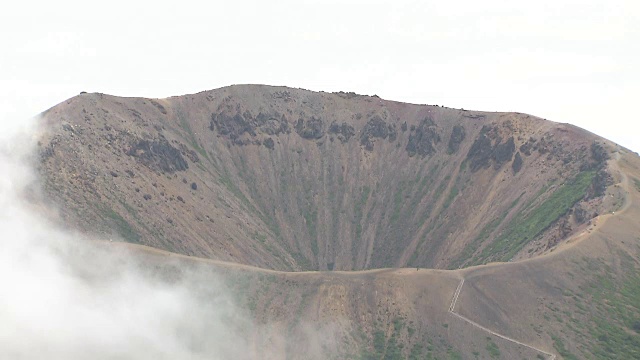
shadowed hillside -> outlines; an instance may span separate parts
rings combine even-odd
[[[40,169],[46,191],[61,208],[64,220],[86,231],[96,231],[133,242],[184,254],[283,270],[353,270],[392,267],[454,268],[497,261],[527,258],[548,252],[610,205],[602,203],[602,195],[611,178],[604,168],[609,153],[593,135],[578,128],[516,113],[491,113],[394,102],[350,93],[318,93],[290,88],[246,85],[163,99],[122,98],[101,94],[81,94],[43,113],[48,131],[40,142]]]

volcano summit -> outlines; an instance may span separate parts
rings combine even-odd
[[[636,296],[640,245],[637,219],[640,190],[640,159],[630,151],[575,126],[552,122],[526,114],[487,112],[403,103],[351,93],[328,93],[259,85],[240,85],[166,99],[125,98],[85,92],[44,112],[37,165],[46,195],[59,207],[60,220],[82,231],[128,244],[117,244],[152,257],[175,256],[186,262],[204,262],[250,278],[238,292],[256,320],[266,324],[276,322],[296,336],[300,319],[332,325],[336,335],[327,347],[339,357],[408,358],[447,356],[454,358],[547,358],[579,356],[605,358],[607,348],[619,356],[638,354],[640,305]],[[284,346],[278,356],[296,356],[291,347],[312,346],[304,342]]]

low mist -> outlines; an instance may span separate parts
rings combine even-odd
[[[245,330],[251,328],[248,318],[236,307],[222,282],[210,274],[205,275],[191,270],[172,271],[170,266],[163,265],[161,271],[134,258],[120,246],[103,239],[75,233],[47,219],[56,211],[39,200],[38,181],[33,169],[38,129],[38,118],[20,122],[2,121],[0,129],[0,218],[0,359],[235,359],[248,357]]]

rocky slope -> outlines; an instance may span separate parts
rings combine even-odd
[[[290,88],[248,85],[230,87],[167,99],[122,98],[101,94],[81,94],[43,113],[46,131],[41,140],[39,166],[46,192],[60,208],[65,221],[83,230],[183,254],[283,270],[354,270],[393,267],[456,268],[476,264],[527,258],[548,252],[610,206],[602,197],[611,180],[605,166],[609,156],[606,142],[581,129],[519,113],[494,113],[401,103],[350,93],[320,93]]]
[[[219,280],[226,284],[240,315],[229,319],[229,333],[240,334],[248,348],[235,353],[241,358],[432,359],[619,359],[640,357],[640,224],[640,158],[629,151],[576,127],[515,113],[491,113],[400,103],[348,93],[330,94],[267,86],[236,86],[167,99],[120,98],[101,94],[81,94],[43,113],[37,165],[46,197],[58,206],[60,221],[106,241],[93,244],[84,259],[97,259],[115,253],[120,260],[134,255],[144,272],[171,283],[197,276],[188,286],[204,300],[217,298]]]
[[[243,353],[246,358],[337,359],[630,359],[640,356],[640,224],[636,220],[640,215],[640,157],[621,148],[616,149],[606,164],[613,184],[605,189],[604,197],[611,210],[592,219],[591,224],[548,253],[528,260],[477,266],[455,270],[435,270],[408,268],[345,272],[341,271],[286,272],[261,269],[243,265],[181,255],[130,243],[107,242],[100,246],[103,251],[135,255],[146,270],[154,274],[164,274],[174,281],[194,271],[199,271],[201,280],[195,284],[199,292],[207,293],[216,279],[222,279],[234,295],[234,302],[246,313],[251,322],[238,322],[232,328],[248,339],[249,349]]]

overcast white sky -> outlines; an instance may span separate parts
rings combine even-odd
[[[436,1],[288,1],[269,2],[213,1],[59,1],[14,1],[3,7],[0,17],[0,121],[13,121],[39,112],[82,91],[99,92],[125,96],[166,97],[242,83],[259,83],[328,91],[353,91],[364,94],[376,94],[387,99],[491,111],[517,111],[537,115],[551,120],[576,124],[640,152],[638,99],[640,92],[640,2],[636,0]]]

